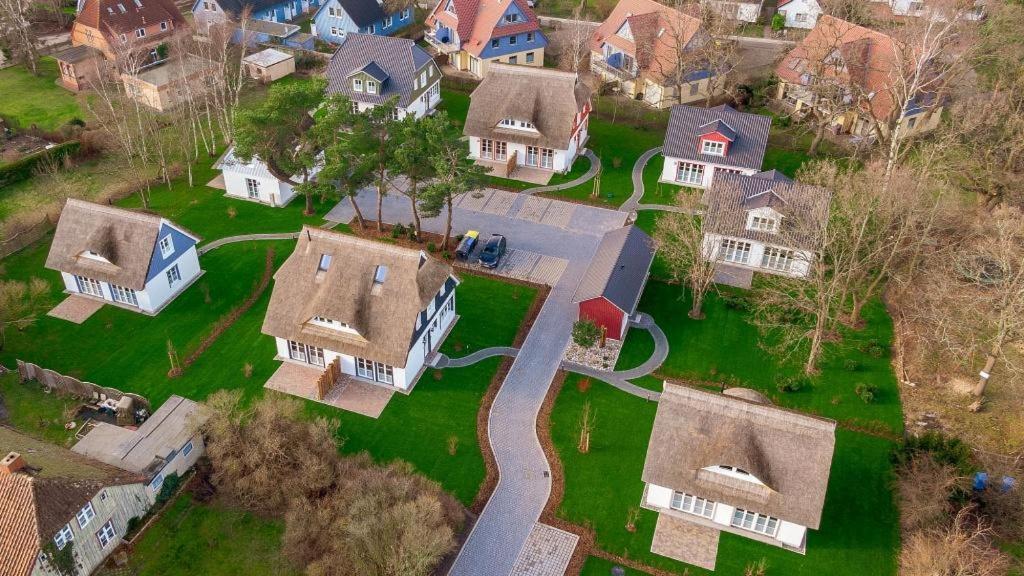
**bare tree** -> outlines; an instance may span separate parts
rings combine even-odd
[[[681,213],[664,213],[658,221],[655,233],[655,238],[661,257],[666,264],[674,281],[685,282],[689,288],[692,302],[688,316],[693,319],[704,319],[702,308],[705,297],[714,284],[715,270],[718,263],[717,247],[705,241],[701,217],[697,215],[700,209],[699,200],[696,194],[684,193],[679,193],[676,204]]]
[[[560,55],[561,67],[576,73],[581,73],[580,66],[590,52],[590,39],[593,32],[592,26],[585,21],[585,0],[581,0],[574,8],[570,20],[562,27],[566,32],[568,45],[563,47]]]
[[[50,287],[49,283],[39,278],[32,277],[27,283],[14,280],[0,281],[0,351],[6,344],[6,330],[10,325],[20,330],[35,322],[38,314],[47,303]]]
[[[652,36],[637,40],[637,60],[646,64],[651,76],[659,79],[662,86],[672,92],[668,95],[662,94],[662,100],[681,102],[686,96],[698,94],[702,82],[705,88],[704,101],[708,105],[715,96],[727,92],[732,73],[738,60],[735,43],[723,39],[734,32],[735,26],[729,21],[713,11],[682,0],[677,0],[673,6],[662,14]]]
[[[914,532],[905,542],[899,556],[900,574],[904,576],[1004,576],[1011,565],[1007,556],[993,546],[991,530],[988,524],[977,517],[973,511],[965,508],[956,514],[949,526]]]
[[[29,13],[34,3],[29,0],[0,0],[0,39],[11,51],[15,59],[20,61],[34,74],[38,75],[38,57],[37,37],[29,18]]]

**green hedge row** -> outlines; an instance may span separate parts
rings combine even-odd
[[[78,151],[79,141],[69,141],[45,150],[34,153],[9,163],[0,165],[0,187],[2,187],[26,180],[32,177],[35,169],[38,164],[48,157],[59,160]]]

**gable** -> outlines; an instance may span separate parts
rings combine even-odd
[[[195,239],[163,221],[160,228],[153,250],[146,278],[147,283],[159,274],[167,267],[197,243]],[[165,257],[161,250],[160,244],[165,237],[169,237],[173,250]]]
[[[633,36],[628,20],[623,22],[623,23],[616,32],[616,35],[629,40],[633,40]]]
[[[510,3],[497,22],[496,27],[519,24],[529,21],[529,19],[526,15],[515,2]],[[511,17],[512,21],[508,21]]]

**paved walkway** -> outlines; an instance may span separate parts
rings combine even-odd
[[[81,324],[103,307],[104,302],[101,300],[78,295],[70,295],[46,314],[52,317],[62,319],[77,324]]]
[[[300,232],[292,232],[290,233],[250,234],[221,238],[213,241],[202,246],[197,250],[198,255],[202,255],[222,246],[233,243],[261,240],[271,240],[294,239],[298,238]]]
[[[491,347],[478,350],[468,355],[454,359],[440,353],[435,356],[432,366],[436,368],[458,368],[468,366],[489,358],[500,356],[516,358],[520,349],[512,347]]]
[[[579,537],[574,534],[545,524],[537,523],[533,528],[510,576],[563,576],[570,561]]]
[[[662,152],[662,148],[658,147],[647,151],[640,156],[634,166],[631,173],[633,188],[632,195],[623,203],[620,209],[626,211],[651,210],[681,213],[693,213],[675,206],[655,204],[641,204],[640,202],[645,192],[645,187],[643,179],[643,174],[646,164],[654,157]]]
[[[590,180],[596,176],[601,166],[600,160],[589,148],[583,154],[590,162],[590,167],[586,173],[579,177],[570,181],[561,184],[544,186],[529,188],[521,191],[520,194],[533,194],[545,192],[550,192],[568,189],[582,184]]]

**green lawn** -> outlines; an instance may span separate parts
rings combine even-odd
[[[862,331],[846,331],[843,342],[827,345],[820,373],[813,378],[811,387],[794,393],[779,393],[776,388],[776,377],[800,374],[802,357],[798,352],[787,360],[774,357],[758,346],[761,337],[756,327],[747,322],[748,311],[729,306],[725,300],[712,293],[705,302],[705,320],[693,320],[688,317],[689,302],[681,286],[652,281],[648,283],[638,309],[651,315],[666,334],[670,344],[670,356],[657,372],[659,376],[702,381],[729,381],[763,391],[778,404],[836,419],[840,422],[901,435],[903,428],[898,386],[890,365],[889,347],[892,340],[892,325],[880,301],[873,302],[863,310],[866,326]],[[634,330],[627,337],[619,362],[624,367],[637,365],[650,356],[650,338],[644,331]],[[853,391],[858,382],[872,383],[880,389],[874,404],[865,404]],[[877,356],[861,351],[874,342],[882,353]]]
[[[81,107],[75,95],[54,83],[60,77],[57,63],[53,58],[45,57],[39,61],[40,76],[34,76],[22,66],[15,66],[0,71],[0,115],[15,119],[21,128],[28,128],[35,125],[44,130],[56,130],[74,118],[84,118]]]
[[[67,431],[63,425],[66,421],[65,412],[81,404],[79,400],[54,394],[44,394],[41,385],[34,382],[20,383],[16,371],[0,377],[0,405],[4,405],[7,415],[7,421],[0,418],[0,422],[4,423],[30,435],[64,447],[69,447],[74,441],[74,431]]]
[[[565,495],[558,513],[567,520],[594,527],[598,546],[611,553],[637,560],[647,565],[676,573],[703,576],[713,574],[649,552],[657,513],[642,509],[635,533],[624,529],[630,509],[639,504],[643,492],[642,470],[657,404],[625,394],[602,382],[592,380],[589,388],[581,392],[578,375],[570,375],[557,399],[552,415],[552,436],[565,470]],[[898,545],[898,516],[891,490],[890,441],[841,429],[837,431],[837,442],[821,529],[809,533],[806,557],[724,532],[721,537],[716,574],[741,576],[747,564],[765,558],[769,575],[806,576],[887,576],[895,574],[895,556]],[[587,455],[577,452],[578,425],[583,403],[589,400],[596,422],[591,439],[591,450]],[[613,564],[594,558],[588,560],[585,575],[607,574]]]
[[[284,529],[283,521],[260,517],[219,504],[204,504],[196,502],[187,494],[183,494],[168,504],[160,519],[153,523],[134,545],[128,567],[135,576],[189,576],[199,574],[214,576],[242,575],[259,576],[297,575],[301,573],[291,568],[281,554],[281,539]]]

